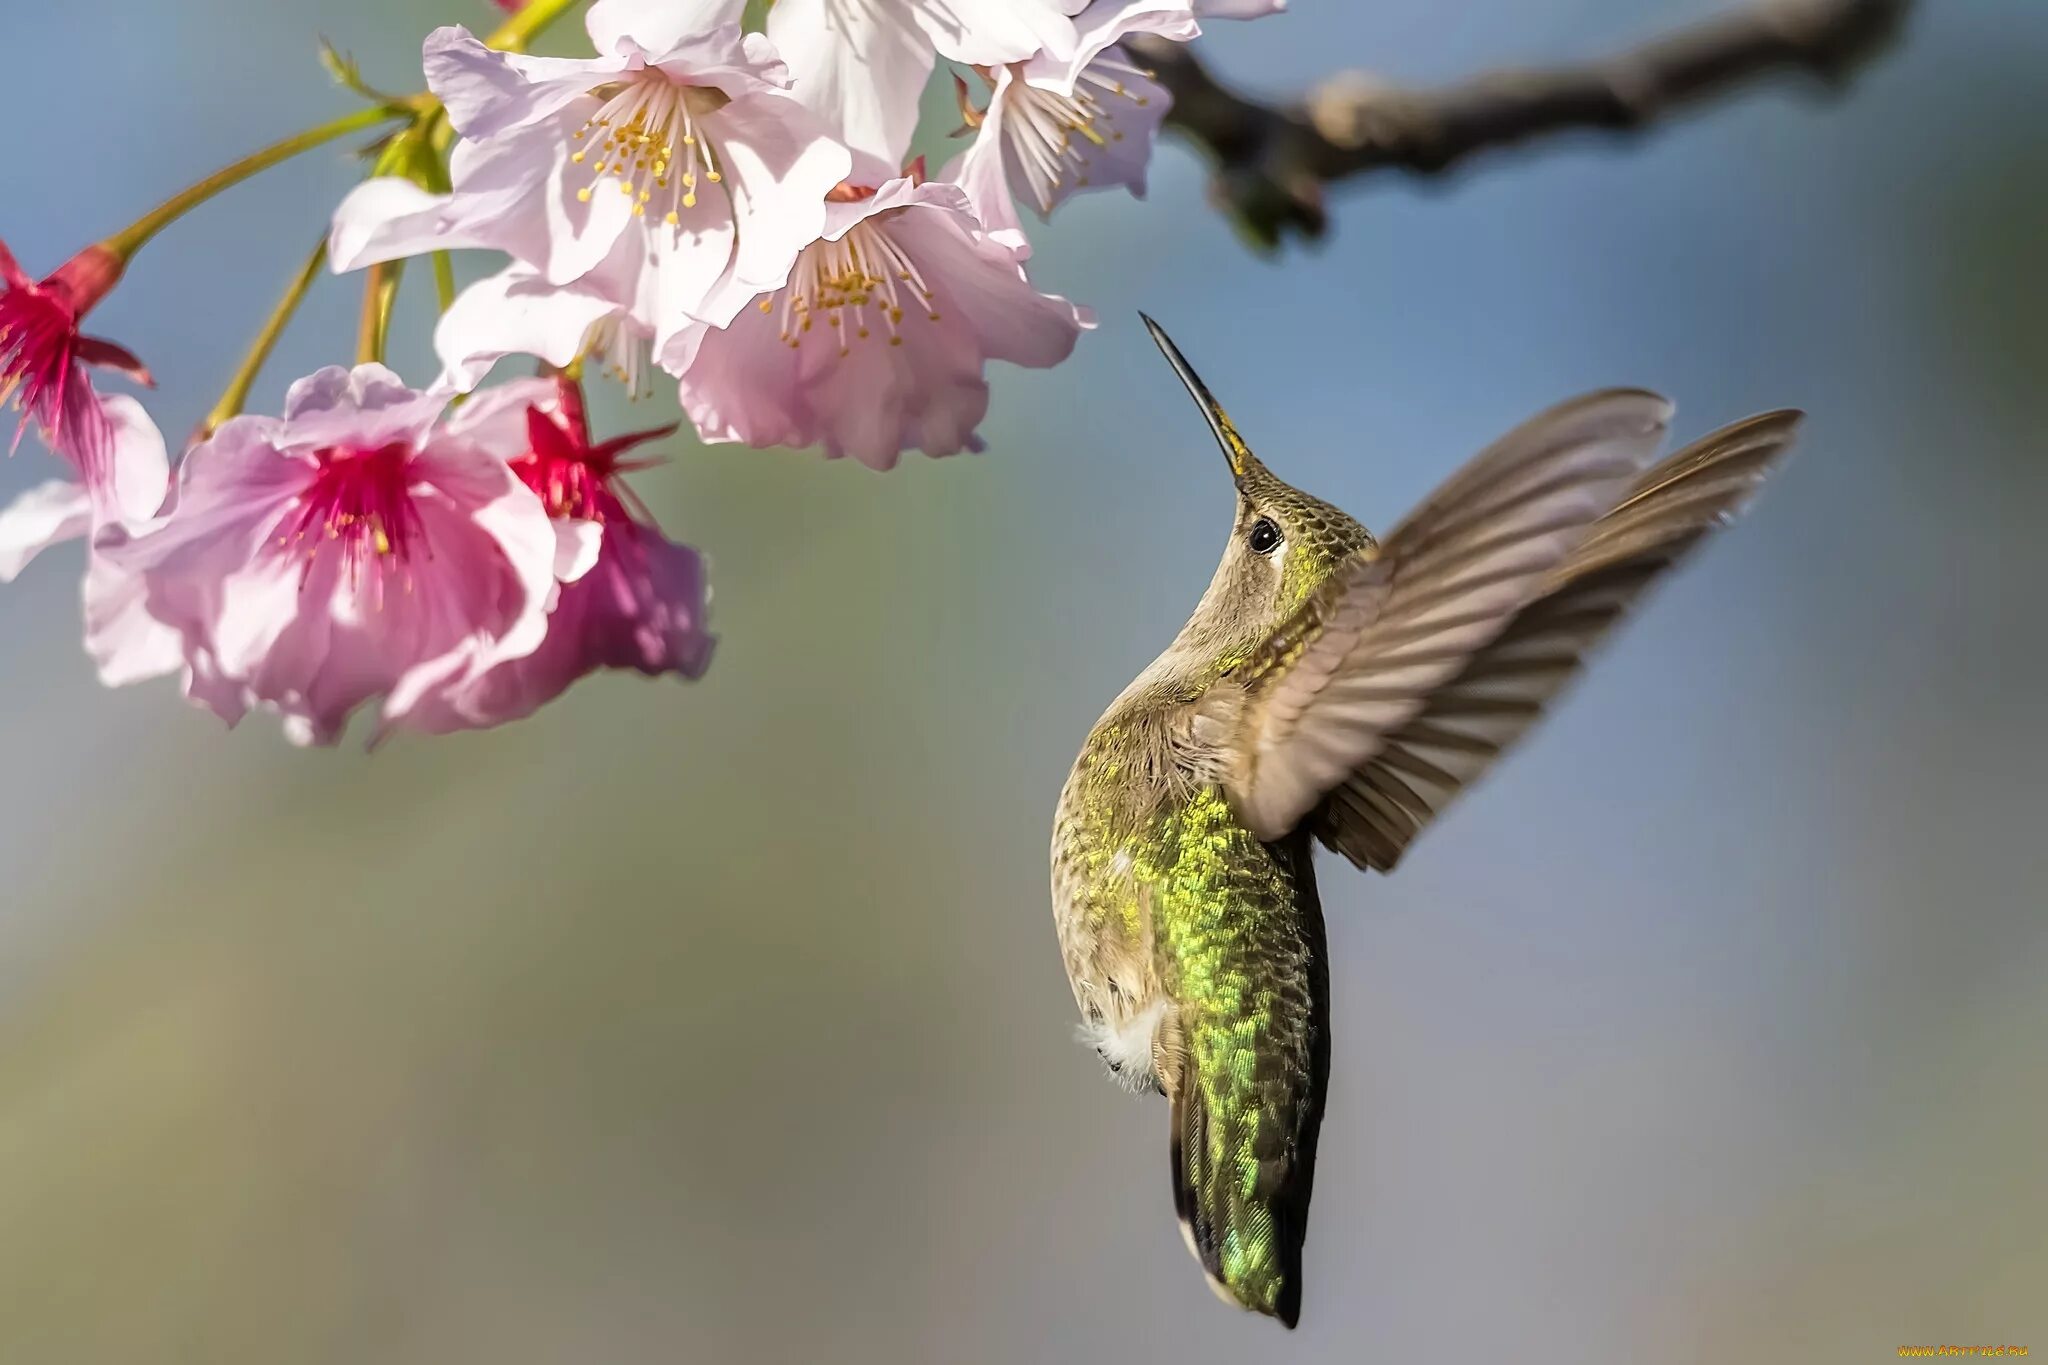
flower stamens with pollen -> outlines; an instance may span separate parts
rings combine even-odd
[[[585,144],[572,153],[571,161],[582,165],[593,158],[591,184],[578,190],[578,200],[588,203],[609,178],[632,202],[634,215],[645,216],[651,208],[671,226],[680,224],[680,211],[696,207],[700,182],[717,185],[724,180],[713,145],[705,135],[702,119],[729,104],[728,96],[713,88],[679,85],[658,71],[648,70],[592,90],[604,103],[572,137]]]
[[[1123,141],[1126,135],[1116,127],[1117,100],[1145,109],[1151,98],[1132,89],[1127,80],[1150,78],[1153,74],[1132,64],[1119,49],[1111,48],[1091,62],[1079,75],[1071,95],[1032,86],[1019,77],[1010,87],[1010,119],[1004,126],[1040,211],[1050,213],[1070,175],[1075,187],[1088,188],[1093,168],[1093,151]]]
[[[76,328],[71,313],[45,291],[23,288],[0,292],[0,407],[18,396],[23,415],[14,439],[17,446],[32,414],[41,411],[55,415],[63,413],[66,386],[74,371],[70,339]]]
[[[599,522],[631,521],[634,509],[650,527],[654,521],[635,496],[617,477],[627,471],[648,467],[656,461],[622,459],[633,448],[674,435],[677,425],[626,433],[597,444],[591,441],[581,387],[573,381],[561,378],[557,385],[559,412],[550,412],[531,404],[526,411],[529,451],[511,462],[513,471],[539,498],[550,516]]]
[[[277,541],[281,549],[305,548],[300,584],[303,590],[323,550],[332,543],[343,557],[351,589],[359,586],[365,568],[372,568],[381,595],[384,568],[394,567],[404,572],[412,545],[423,531],[412,494],[409,466],[414,450],[402,440],[373,449],[328,446],[313,453],[320,466],[312,483],[299,500],[298,515]]]
[[[925,314],[929,322],[940,322],[933,295],[918,267],[891,237],[886,227],[890,212],[856,224],[838,240],[821,240],[804,249],[782,294],[781,340],[791,348],[799,348],[821,313],[834,333],[841,357],[850,355],[852,342],[871,338],[873,320],[886,329],[892,347],[904,344],[900,328],[908,309]],[[774,312],[773,297],[760,301],[761,312]]]
[[[629,399],[636,401],[651,395],[651,339],[637,330],[628,318],[622,315],[613,315],[601,319],[591,325],[586,333],[581,354],[598,365],[603,372],[621,384]]]

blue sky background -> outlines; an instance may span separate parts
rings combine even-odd
[[[987,454],[874,473],[803,454],[686,446],[638,484],[672,531],[712,555],[721,654],[697,686],[605,677],[507,731],[328,753],[295,752],[262,720],[229,735],[162,685],[103,692],[77,644],[77,552],[50,555],[0,597],[0,1358],[29,1361],[1085,1361],[1119,1359],[1875,1360],[1908,1343],[2010,1341],[2048,1350],[2048,1188],[2040,1179],[2048,1025],[2042,594],[2048,584],[2046,11],[2034,0],[1926,4],[1902,48],[1835,103],[1783,88],[1719,107],[1626,149],[1594,139],[1485,161],[1439,184],[1385,178],[1343,193],[1327,245],[1256,260],[1207,207],[1199,164],[1165,147],[1150,200],[1085,199],[1038,235],[1038,281],[1096,307],[1104,325],[1057,371],[998,371]],[[1140,306],[1169,325],[1275,470],[1382,528],[1492,435],[1570,392],[1626,382],[1672,393],[1683,437],[1769,406],[1805,406],[1809,440],[1754,513],[1657,597],[1552,719],[1385,880],[1324,864],[1338,1035],[1302,1330],[1292,1339],[1212,1301],[1172,1225],[1163,1106],[1121,1096],[1077,1045],[1050,924],[1043,856],[1052,800],[1088,724],[1182,621],[1213,565],[1231,510],[1221,462],[1134,318]],[[312,61],[320,31],[402,87],[434,22],[492,22],[484,4],[20,5],[0,60],[16,153],[0,164],[0,235],[37,271],[216,164],[344,107]],[[172,434],[197,421],[353,171],[317,155],[212,204],[154,244],[95,320],[157,369],[152,411]],[[1418,82],[1601,51],[1707,10],[1693,0],[1298,3],[1287,18],[1215,31],[1208,56],[1247,87],[1285,92],[1346,65]],[[355,290],[331,284],[312,300],[257,395],[352,352]],[[416,289],[396,360],[426,379],[425,306]],[[0,492],[47,477],[46,457],[24,446]]]

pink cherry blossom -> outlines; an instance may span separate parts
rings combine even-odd
[[[532,653],[505,661],[432,698],[405,721],[407,728],[435,732],[492,726],[530,714],[584,676],[602,669],[629,669],[650,676],[700,677],[708,666],[714,641],[705,628],[708,600],[702,561],[694,550],[666,539],[619,477],[636,465],[622,458],[634,448],[673,433],[674,426],[591,442],[579,387],[570,382],[525,381],[489,392],[471,403],[470,420],[501,425],[506,418],[523,419],[525,451],[512,462],[513,471],[537,495],[564,536],[561,562],[574,576],[562,585],[548,619],[546,638]],[[594,547],[595,564],[585,564]]]
[[[0,240],[0,405],[12,398],[23,411],[13,442],[16,447],[31,421],[38,425],[51,448],[74,464],[94,500],[111,505],[114,431],[86,370],[90,366],[113,369],[147,385],[153,382],[145,366],[130,352],[113,342],[80,334],[80,322],[117,283],[124,269],[121,259],[102,245],[85,248],[40,283],[30,278]]]
[[[1073,193],[1122,186],[1142,198],[1155,135],[1171,103],[1169,95],[1118,43],[1138,32],[1184,42],[1200,32],[1187,0],[1096,0],[1073,18],[1076,40],[1069,46],[995,68],[985,76],[992,87],[986,112],[975,113],[964,80],[959,83],[964,114],[979,127],[974,143],[946,171],[943,178],[959,182],[988,229],[1019,251],[1029,251],[1015,204],[1026,203],[1043,218]]]
[[[435,694],[540,645],[555,577],[557,538],[539,501],[495,452],[440,418],[444,397],[414,392],[380,364],[321,370],[291,386],[282,418],[234,417],[182,459],[174,499],[164,515],[129,532],[114,527],[99,551],[131,583],[114,582],[103,605],[111,615],[134,606],[123,590],[139,579],[142,607],[182,641],[189,694],[232,724],[251,706],[278,711],[295,743],[333,743],[356,707],[381,695],[384,723],[395,723]]]
[[[1072,27],[1059,0],[777,0],[768,12],[767,31],[794,76],[793,94],[819,115],[842,141],[873,164],[893,168],[902,164],[916,124],[919,100],[937,56],[974,65],[991,66],[1024,59],[1044,49],[1072,45]]]
[[[824,446],[828,457],[851,456],[876,469],[891,468],[904,448],[939,456],[981,447],[975,431],[988,406],[985,361],[995,359],[1044,368],[1065,360],[1089,319],[1066,299],[1039,293],[1027,280],[1014,252],[982,231],[958,186],[904,177],[871,191],[846,189],[835,197],[824,237],[801,255],[786,287],[766,295],[725,330],[700,329],[696,356],[681,376],[681,400],[705,439],[763,446]]]
[[[823,224],[823,196],[849,171],[849,153],[826,137],[819,121],[785,92],[788,74],[765,37],[742,33],[736,18],[704,29],[680,22],[705,7],[654,0],[598,0],[586,20],[601,55],[591,59],[542,58],[491,50],[462,28],[438,29],[424,45],[427,80],[462,137],[451,157],[452,194],[433,196],[400,179],[377,179],[358,187],[336,211],[330,247],[337,270],[451,246],[504,249],[555,286],[578,282],[623,306],[662,346],[694,318],[721,325],[760,290],[776,287]]]

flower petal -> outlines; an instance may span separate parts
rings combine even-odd
[[[368,363],[349,368],[328,366],[291,384],[283,408],[285,426],[279,435],[287,449],[309,451],[332,446],[376,447],[395,442],[415,442],[429,430],[446,407],[447,395],[415,392],[397,375],[382,364]]]
[[[513,354],[532,355],[557,367],[569,366],[582,352],[592,326],[609,317],[622,316],[624,309],[583,285],[553,286],[527,266],[517,264],[468,286],[443,315],[435,329],[435,348],[445,367],[443,382],[461,392],[473,389],[500,359]]]
[[[0,284],[7,288],[24,290],[32,288],[35,282],[20,265],[4,240],[0,240]]]
[[[472,530],[488,537],[503,568],[489,638],[471,640],[461,673],[465,676],[534,650],[546,632],[546,606],[554,586],[558,539],[552,524],[539,500],[498,457],[448,441],[431,446],[414,461],[415,469],[434,486],[438,497],[421,505],[430,536],[439,522],[445,524],[449,535],[468,536]],[[412,672],[394,685],[384,711],[388,719],[415,703],[432,668]],[[458,581],[466,590],[475,587],[473,564],[439,576]]]
[[[529,409],[536,407],[552,411],[560,405],[556,380],[543,377],[522,377],[471,394],[467,401],[450,410],[441,427],[444,434],[480,445],[504,460],[526,454]]]
[[[462,26],[451,26],[435,30],[423,44],[423,63],[429,87],[448,109],[450,121],[465,138],[481,141],[544,122],[590,90],[628,67],[618,58],[581,59],[536,57],[490,49]]]
[[[1060,7],[1049,0],[920,0],[910,7],[915,21],[941,55],[966,64],[991,66],[1025,59],[1044,49],[1063,50],[1073,43],[1073,26]]]
[[[939,180],[960,185],[972,210],[987,232],[1015,252],[1019,260],[1028,259],[1032,251],[1018,212],[1012,182],[1015,173],[1007,143],[1008,94],[1018,79],[1009,66],[997,69],[996,82],[980,127],[970,145],[943,170]]]
[[[1047,57],[1065,56],[1069,65],[1065,74],[1067,88],[1084,67],[1110,47],[1133,33],[1151,34],[1171,41],[1188,42],[1201,35],[1195,12],[1187,0],[1096,0],[1072,18],[1076,42],[1066,53],[1047,53]],[[1048,61],[1042,57],[1027,64],[1027,70],[1034,78],[1044,74]]]
[[[85,646],[105,687],[119,687],[177,672],[186,663],[181,633],[149,612],[146,579],[99,551],[97,545],[89,555],[83,589]],[[112,527],[104,534],[118,538],[126,535],[126,528]]]
[[[597,522],[566,517],[553,519],[557,540],[554,575],[560,583],[573,583],[589,572],[597,564],[603,540],[605,526]]]
[[[602,53],[617,53],[628,48],[664,54],[708,33],[729,28],[737,34],[743,15],[746,0],[598,0],[587,12],[586,27],[595,48]]]
[[[604,669],[633,670],[654,678],[671,672],[682,678],[700,678],[709,664],[715,642],[706,629],[708,598],[701,557],[691,548],[669,541],[653,528],[624,518],[606,521],[596,566],[575,581],[564,585],[548,622],[547,639],[529,655],[502,663],[460,685],[436,691],[403,718],[405,727],[431,733],[490,727],[527,716],[590,673]]]
[[[330,268],[340,274],[374,263],[397,259],[433,250],[482,247],[490,245],[450,213],[452,197],[428,192],[399,177],[372,177],[353,188],[336,208],[331,223],[328,247]]]
[[[1053,367],[1068,358],[1086,324],[1073,304],[1059,296],[1041,293],[1029,284],[1014,254],[997,242],[974,233],[972,219],[965,212],[906,214],[896,232],[938,290],[944,284],[939,303],[940,311],[959,315],[979,341],[982,355],[1033,368]]]
[[[827,241],[843,240],[858,229],[886,235],[887,243],[867,241],[866,250],[894,249],[913,266],[932,293],[927,305],[920,297],[893,327],[874,319],[863,336],[851,320],[844,335],[821,324],[783,337],[784,310],[770,297],[767,311],[747,309],[725,330],[706,330],[697,340],[697,356],[680,377],[679,394],[705,440],[767,445],[823,446],[828,457],[851,456],[877,469],[891,468],[904,448],[939,456],[979,448],[975,430],[989,403],[983,363],[992,356],[1038,367],[1064,360],[1085,324],[1079,310],[1063,299],[1039,294],[1028,282],[1013,252],[980,231],[958,186],[901,179],[882,186],[871,200],[832,204]]]
[[[112,427],[113,452],[112,489],[115,510],[122,519],[139,522],[155,516],[163,506],[170,484],[170,470],[165,441],[139,401],[125,394],[103,399],[103,408]]]
[[[51,480],[23,492],[0,513],[0,583],[11,582],[41,551],[65,541],[85,536],[91,527],[93,518],[91,500],[82,484],[66,480]]]
[[[902,165],[916,126],[920,96],[936,59],[932,42],[910,18],[907,4],[847,4],[840,0],[777,0],[768,13],[767,34],[788,66],[792,79],[791,92],[847,146],[892,168]]]
[[[821,124],[799,102],[779,94],[761,94],[733,101],[708,120],[727,165],[727,180],[734,217],[735,243],[730,269],[717,288],[692,313],[701,320],[722,326],[760,293],[783,285],[800,251],[819,236],[826,219],[825,195],[845,178],[853,167],[847,150],[827,138]]]

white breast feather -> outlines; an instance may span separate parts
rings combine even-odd
[[[1096,1051],[1111,1068],[1118,1083],[1134,1093],[1145,1093],[1156,1089],[1153,1064],[1153,1042],[1168,1003],[1162,995],[1141,1011],[1120,1022],[1108,1019],[1080,1025],[1076,1036]]]

